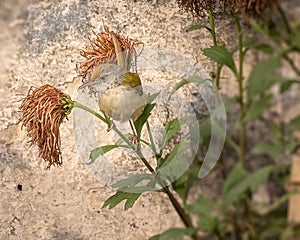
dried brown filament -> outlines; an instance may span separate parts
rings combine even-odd
[[[93,31],[95,38],[93,39],[89,38],[90,44],[83,49],[78,53],[86,59],[80,66],[80,74],[84,79],[93,69],[93,68],[98,66],[104,63],[113,63],[116,59],[116,53],[114,45],[112,36],[112,32],[106,27],[104,27],[104,31],[98,34]],[[123,52],[127,51],[130,52],[135,51],[135,46],[143,43],[140,42],[118,34],[114,33],[121,47]]]
[[[26,97],[24,98],[20,107],[21,113],[22,127],[25,126],[27,131],[27,136],[31,139],[30,142],[38,147],[39,151],[39,156],[48,162],[48,170],[52,165],[56,165],[60,166],[62,163],[61,151],[60,134],[59,127],[67,115],[65,105],[65,101],[68,96],[58,89],[50,85],[47,84],[35,89],[30,88]]]

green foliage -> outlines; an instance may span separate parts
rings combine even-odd
[[[165,125],[163,132],[161,147],[161,150],[163,150],[166,146],[169,140],[177,134],[180,130],[180,120],[179,122],[178,118],[176,118],[172,120]]]
[[[296,77],[292,79],[280,75],[279,70],[283,63],[288,64],[299,78],[300,72],[290,56],[291,53],[299,53],[300,47],[300,32],[299,25],[287,27],[284,22],[279,22],[272,29],[272,14],[258,22],[250,18],[251,29],[244,28],[235,12],[231,16],[236,24],[236,34],[237,44],[228,48],[223,43],[218,43],[214,23],[215,15],[208,11],[210,18],[210,26],[196,24],[187,29],[188,32],[205,28],[211,33],[213,40],[213,46],[202,49],[203,54],[215,63],[216,71],[213,75],[218,88],[222,89],[222,74],[223,66],[227,66],[231,70],[238,85],[238,94],[232,99],[228,99],[228,110],[232,101],[238,106],[238,117],[234,116],[237,124],[227,133],[226,146],[229,150],[222,155],[220,167],[224,176],[221,180],[222,190],[218,195],[218,201],[213,201],[204,193],[200,194],[195,202],[188,203],[190,190],[200,182],[198,175],[202,160],[199,156],[191,164],[185,155],[185,151],[190,149],[190,144],[176,139],[181,130],[181,122],[177,117],[165,124],[159,146],[158,153],[152,137],[150,125],[148,120],[155,106],[153,102],[159,93],[150,95],[143,113],[134,123],[139,144],[133,144],[128,140],[132,135],[120,135],[120,139],[115,144],[103,146],[93,150],[90,155],[90,163],[94,162],[97,158],[116,148],[123,147],[132,149],[148,168],[149,173],[134,174],[111,185],[117,189],[116,193],[106,200],[103,207],[113,208],[125,200],[125,210],[132,207],[143,191],[153,191],[156,186],[170,182],[174,191],[165,186],[158,192],[166,193],[187,228],[172,228],[158,235],[153,236],[149,240],[182,240],[186,235],[196,240],[196,231],[200,230],[207,238],[212,236],[216,239],[227,239],[228,235],[238,239],[291,239],[298,232],[286,223],[286,207],[282,207],[293,193],[285,193],[269,204],[257,204],[252,197],[259,187],[268,182],[272,173],[279,169],[274,165],[269,165],[256,169],[251,172],[247,170],[249,156],[254,158],[258,155],[263,155],[273,162],[283,153],[294,151],[300,146],[293,132],[300,130],[300,116],[296,116],[286,124],[280,124],[271,123],[270,131],[261,139],[255,139],[256,144],[246,138],[251,137],[251,133],[247,127],[249,123],[263,116],[274,104],[273,86],[277,86],[281,94],[287,94],[300,80]],[[220,136],[225,134],[216,122],[222,117],[217,109],[212,114],[214,118],[203,121],[197,129],[201,134],[200,149],[207,148],[211,138],[212,127]],[[173,88],[169,98],[173,97],[176,92],[184,86],[191,83],[204,84],[209,80],[195,76],[180,80]],[[252,67],[248,77],[245,73],[243,67],[248,60],[248,53],[254,51],[260,53],[264,58]],[[144,144],[151,150],[156,161],[156,166],[151,166],[141,152],[140,144]],[[230,151],[230,159],[235,161],[233,168],[228,173],[226,161],[229,157],[225,153]],[[141,137],[142,130],[146,124],[149,142]],[[188,220],[193,214],[197,219],[197,225],[193,226]],[[183,206],[173,197],[174,192],[182,199]],[[183,174],[182,169],[187,169]]]
[[[265,93],[273,85],[277,82],[276,76],[274,74],[275,70],[280,66],[280,58],[277,56],[271,56],[271,57],[261,62],[255,66],[251,72],[249,77],[247,81],[247,88],[246,86],[247,94],[247,98],[250,103],[254,97]]]
[[[106,200],[103,205],[102,208],[104,208],[108,206],[110,209],[114,207],[120,203],[124,200],[125,200],[125,210],[126,210],[132,207],[135,202],[139,197],[142,194],[140,193],[135,193],[127,192],[125,191],[126,189],[123,191],[119,190],[113,195]]]
[[[219,64],[224,65],[231,69],[234,74],[237,74],[237,70],[235,64],[233,60],[232,53],[229,52],[228,49],[222,46],[211,46],[213,47],[203,49],[203,54],[208,57],[212,60]]]
[[[139,117],[134,123],[134,125],[137,135],[138,139],[140,138],[141,132],[144,125],[147,121],[151,114],[152,109],[155,107],[155,103],[152,103],[157,97],[160,93],[158,92],[159,93],[155,93],[149,96],[148,97],[148,103],[145,107],[144,111],[143,112]]]
[[[166,231],[160,234],[154,236],[148,239],[151,240],[182,240],[184,236],[191,236],[195,231],[194,229],[184,228],[171,228]]]
[[[102,146],[95,149],[91,151],[89,159],[90,159],[89,165],[90,164],[94,163],[99,156],[103,156],[106,153],[114,149],[119,147],[119,145],[105,145],[107,146]]]
[[[225,181],[223,191],[223,204],[225,208],[244,197],[248,190],[252,192],[267,181],[270,175],[275,168],[275,166],[267,166],[260,169],[250,174],[244,168],[241,163],[237,163],[233,169],[230,173]]]
[[[128,178],[120,180],[113,184],[112,187],[117,188],[127,188],[136,186],[136,185],[142,181],[147,180],[152,180],[154,175],[145,173],[146,174],[134,174],[129,176]]]

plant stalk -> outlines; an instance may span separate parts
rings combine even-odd
[[[157,180],[161,183],[162,183],[162,181],[159,177],[155,172],[155,171],[147,160],[144,156],[140,150],[140,147],[136,148],[126,136],[114,125],[112,123],[110,120],[103,117],[98,113],[86,106],[80,103],[73,101],[73,106],[84,110],[90,113],[98,118],[109,126],[115,132],[134,150],[151,173],[156,175]],[[166,193],[170,200],[173,206],[180,217],[182,221],[187,228],[190,228],[195,229],[193,225],[189,215],[188,215],[175,197],[170,190],[168,186],[164,186],[162,190]],[[199,240],[199,239],[196,233],[192,235],[192,236],[194,240]]]
[[[215,28],[215,22],[213,14],[211,10],[208,11],[209,15],[210,24],[210,28],[211,32],[210,30],[213,40],[213,42],[214,46],[218,46],[216,35]],[[217,63],[217,68],[215,80],[215,85],[216,85],[219,90],[220,88],[220,80],[222,65],[218,64]]]
[[[243,35],[240,22],[238,17],[236,13],[233,13],[237,28],[238,40],[239,63],[239,70],[237,75],[237,79],[239,88],[239,97],[240,111],[239,116],[241,127],[240,125],[239,136],[239,143],[240,151],[239,160],[243,165],[245,164],[246,144],[246,124],[243,119],[244,119],[245,113],[244,91],[243,80],[243,63],[244,59],[243,42]]]

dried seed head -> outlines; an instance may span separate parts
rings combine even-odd
[[[178,5],[183,9],[199,16],[203,16],[206,15],[207,10],[209,10],[213,8],[213,4],[212,1],[214,0],[177,0]]]
[[[60,143],[60,136],[59,127],[63,121],[71,111],[73,107],[73,103],[70,97],[58,89],[50,85],[47,84],[35,89],[30,88],[26,97],[22,101],[20,108],[22,116],[21,118],[22,122],[22,127],[25,126],[27,131],[27,135],[30,139],[31,144],[37,145],[39,150],[39,157],[43,158],[48,164],[47,168],[49,169],[52,165],[56,165],[60,166],[62,163]]]
[[[256,16],[258,15],[266,9],[269,8],[278,6],[280,4],[280,0],[232,0],[235,10],[239,12],[248,17],[252,16]]]
[[[81,56],[82,56],[86,59],[80,66],[80,74],[84,79],[93,69],[93,68],[98,66],[104,63],[114,63],[116,60],[116,53],[112,35],[112,32],[106,27],[104,27],[104,31],[97,34],[93,31],[95,38],[93,39],[89,39],[90,45],[86,47],[79,52]],[[120,45],[123,52],[128,52],[128,55],[131,55],[132,52],[135,51],[135,46],[142,43],[138,41],[122,36],[118,34],[114,33]]]

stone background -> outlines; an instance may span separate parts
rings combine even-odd
[[[61,128],[62,147],[64,163],[62,167],[46,171],[44,162],[37,157],[37,150],[29,147],[25,133],[20,128],[18,108],[22,94],[26,93],[30,86],[38,86],[47,83],[55,86],[75,97],[81,82],[80,78],[76,78],[78,65],[82,60],[77,51],[87,43],[87,37],[91,35],[91,30],[98,32],[102,30],[103,22],[112,30],[142,41],[146,47],[158,48],[166,48],[179,51],[195,60],[209,72],[213,69],[210,62],[200,54],[203,47],[211,45],[210,35],[204,30],[187,33],[186,29],[198,20],[179,9],[174,1],[165,1],[159,0],[145,1],[121,0],[116,2],[105,0],[92,1],[74,0],[0,0],[0,154],[0,239],[64,239],[68,240],[81,239],[87,240],[100,239],[146,239],[169,228],[182,226],[180,220],[165,196],[155,193],[145,193],[130,210],[124,211],[123,203],[113,209],[101,209],[104,200],[114,192],[111,188],[103,185],[90,175],[78,155],[74,137],[72,116]],[[217,30],[223,41],[228,42],[233,41],[233,33],[229,20],[217,25]],[[235,94],[235,83],[231,81],[230,75],[226,76],[222,90],[224,94],[231,95]],[[300,11],[299,0],[286,2],[285,7],[291,15],[299,16]],[[18,190],[18,185],[22,185],[22,191]]]

